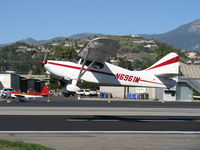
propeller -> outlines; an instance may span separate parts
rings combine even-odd
[[[40,71],[42,72],[46,72],[47,74],[49,73],[45,70],[44,65],[47,64],[47,60],[48,52],[46,52],[42,61],[39,61],[39,62],[42,66]]]
[[[43,61],[38,62],[42,65],[45,65],[47,62],[47,58],[48,52],[46,52],[44,58],[43,57]]]

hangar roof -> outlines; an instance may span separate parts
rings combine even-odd
[[[179,82],[185,82],[189,85],[195,90],[200,93],[200,65],[189,65],[182,63],[180,63],[180,71],[182,76],[180,77],[179,78]]]
[[[182,63],[180,63],[180,71],[183,76],[187,78],[196,78],[200,79],[200,65],[189,65]]]

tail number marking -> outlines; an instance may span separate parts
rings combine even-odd
[[[117,79],[131,82],[137,82],[137,84],[140,80],[140,77],[129,75],[121,74],[117,73],[116,75],[115,73],[115,79]]]

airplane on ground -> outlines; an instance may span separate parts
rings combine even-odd
[[[44,67],[48,73],[60,80],[68,80],[72,82],[66,86],[66,90],[69,91],[68,97],[72,93],[73,93],[81,89],[77,86],[77,82],[84,81],[95,83],[98,83],[102,85],[126,86],[149,87],[153,87],[166,88],[170,89],[176,85],[177,79],[179,72],[179,56],[175,53],[170,53],[161,59],[153,65],[145,70],[139,71],[134,71],[128,70],[118,66],[106,62],[106,60],[110,58],[120,48],[119,43],[115,41],[108,38],[100,37],[102,38],[96,38],[90,41],[88,45],[79,53],[77,57],[68,61],[44,60],[40,62]]]
[[[25,99],[29,100],[27,99],[33,98],[48,97],[50,96],[49,88],[46,86],[45,86],[42,91],[43,92],[32,92],[22,93],[24,92],[15,91],[11,92],[11,97],[14,98],[19,98],[19,100]]]
[[[193,96],[193,98],[200,99],[200,96]]]

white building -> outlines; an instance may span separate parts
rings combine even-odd
[[[26,91],[30,89],[37,91],[38,92],[42,90],[42,89],[45,85],[45,81],[39,79],[42,79],[40,78],[26,78],[17,74],[13,73],[9,73],[5,72],[6,73],[0,73],[0,90],[3,90],[5,88],[11,88],[16,91],[28,92]]]
[[[71,47],[75,46],[75,43],[70,41],[65,41],[65,42],[64,46],[69,47]]]
[[[20,90],[20,77],[18,75],[11,73],[0,73],[0,90],[3,90],[5,88],[13,88],[15,90]]]

